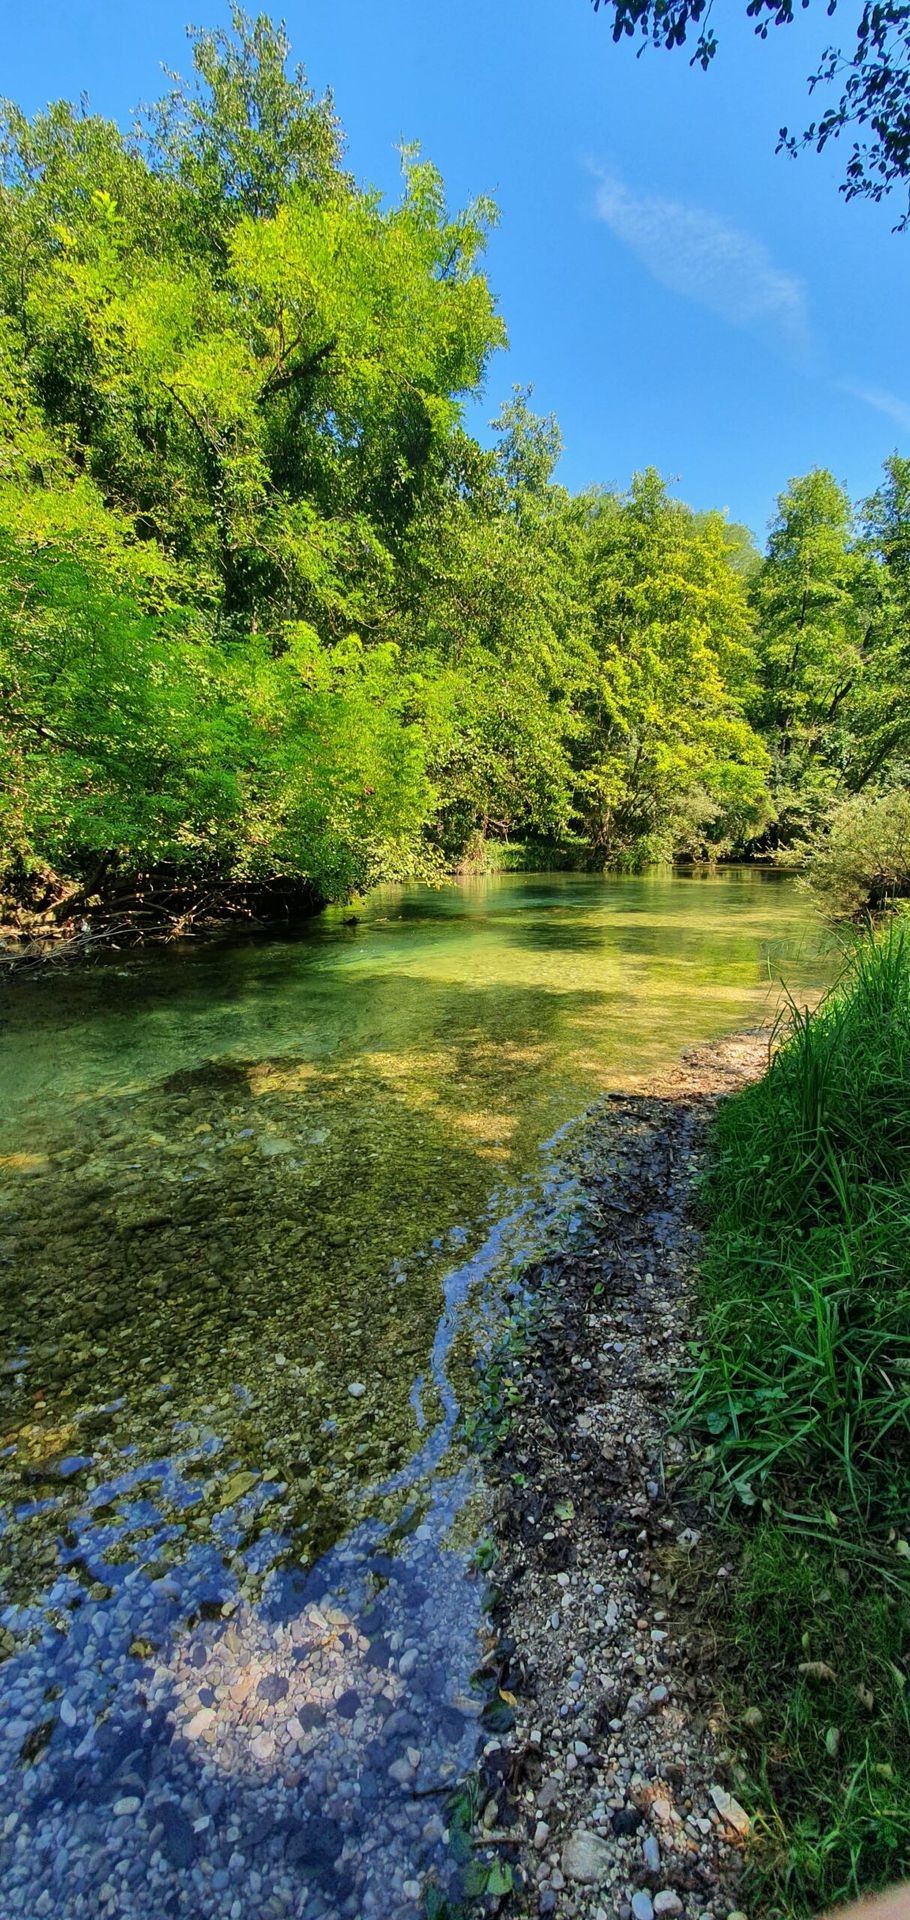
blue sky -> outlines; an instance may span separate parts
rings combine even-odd
[[[296,53],[318,88],[331,84],[348,136],[348,159],[357,176],[393,195],[398,189],[398,142],[416,140],[443,171],[452,202],[490,192],[502,210],[487,267],[510,333],[509,352],[497,358],[470,424],[480,432],[515,382],[534,382],[534,405],[558,414],[566,446],[560,475],[568,486],[625,485],[634,470],[653,463],[695,507],[723,506],[762,537],[779,489],[795,474],[825,464],[859,497],[876,485],[882,459],[897,446],[910,451],[907,291],[910,240],[891,233],[899,205],[846,204],[837,189],[845,154],[774,156],[777,128],[807,118],[805,78],[829,33],[823,4],[757,43],[735,0],[717,8],[721,50],[708,76],[689,68],[687,57],[617,48],[587,0],[455,0],[287,0],[285,15]],[[0,0],[1,88],[31,112],[51,98],[88,92],[94,108],[128,123],[132,107],[161,91],[160,64],[189,68],[184,23],[218,24],[229,9],[211,0],[43,0],[39,12]],[[845,30],[855,9],[841,8]]]

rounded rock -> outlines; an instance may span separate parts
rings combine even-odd
[[[601,1837],[583,1829],[577,1829],[567,1840],[562,1853],[562,1870],[566,1878],[581,1884],[594,1885],[604,1884],[609,1875],[613,1859],[613,1851]],[[650,1915],[641,1916],[639,1920],[650,1920]]]

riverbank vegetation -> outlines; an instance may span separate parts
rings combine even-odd
[[[728,1697],[740,1750],[743,1790],[758,1818],[753,1867],[760,1877],[762,1911],[813,1914],[860,1891],[906,1878],[910,1864],[910,1542],[907,1537],[910,1455],[910,943],[899,921],[859,947],[841,982],[815,1013],[796,1016],[765,1077],[721,1106],[714,1127],[713,1159],[704,1194],[708,1223],[703,1273],[704,1349],[696,1367],[688,1417],[701,1446],[701,1462],[721,1520],[720,1552],[736,1574],[717,1589],[725,1596],[717,1633],[730,1670]]]
[[[490,447],[467,432],[465,405],[488,387],[505,328],[481,265],[495,209],[486,199],[453,212],[434,167],[405,149],[400,199],[390,206],[350,177],[335,107],[290,69],[283,31],[235,12],[232,32],[193,34],[194,80],[175,84],[129,135],[86,109],[57,103],[31,120],[8,104],[2,128],[0,206],[0,883],[8,926],[46,931],[97,915],[181,926],[197,911],[268,910],[341,898],[373,882],[483,864],[484,844],[564,845],[594,865],[775,854],[824,831],[832,804],[865,804],[904,779],[909,729],[910,461],[892,457],[877,496],[856,512],[829,473],[811,472],[782,494],[766,555],[720,513],[692,513],[647,471],[623,495],[595,488],[574,497],[556,481],[559,429],[518,391],[499,410]]]

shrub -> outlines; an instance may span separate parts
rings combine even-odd
[[[836,918],[855,918],[865,913],[878,913],[898,899],[910,897],[910,791],[900,788],[876,796],[855,795],[838,806],[830,817],[824,837],[818,836],[812,846],[805,871],[810,884]]]

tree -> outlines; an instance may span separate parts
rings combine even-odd
[[[885,461],[885,482],[859,510],[863,542],[873,561],[877,592],[876,620],[870,638],[870,657],[862,704],[856,723],[857,745],[849,783],[851,791],[858,792],[902,779],[906,785],[910,755],[910,460],[895,454]]]
[[[139,130],[139,144],[153,175],[174,179],[191,191],[202,238],[210,243],[234,218],[275,214],[294,189],[303,189],[320,203],[352,183],[341,173],[342,135],[330,93],[317,100],[300,65],[289,73],[290,43],[283,25],[276,27],[267,15],[249,17],[235,1],[231,8],[231,31],[190,29],[195,82],[189,86],[173,73],[174,89],[154,107],[146,109]]]
[[[745,583],[731,561],[731,534],[721,515],[695,516],[669,497],[657,473],[638,475],[627,497],[593,495],[588,502],[587,561],[596,669],[583,702],[584,722],[577,748],[578,807],[591,838],[604,857],[639,866],[651,859],[725,851],[759,829],[765,817],[767,758],[743,711],[749,687],[751,624]]]
[[[538,507],[546,499],[562,449],[562,438],[555,414],[544,417],[534,414],[529,405],[532,389],[515,386],[511,401],[506,404],[491,424],[499,436],[494,466],[510,510],[519,515],[529,507]]]
[[[785,845],[805,826],[816,821],[844,775],[847,753],[849,704],[863,671],[863,651],[867,626],[864,589],[865,561],[855,539],[852,510],[847,495],[827,471],[817,470],[793,482],[779,498],[765,561],[752,593],[759,633],[759,690],[752,707],[756,723],[769,745],[772,759],[771,788],[775,809],[772,843]]]
[[[862,517],[866,539],[885,567],[889,581],[900,601],[905,615],[910,622],[910,459],[894,454],[884,462],[885,479],[881,487],[863,504]]]
[[[583,574],[584,509],[550,481],[559,436],[554,420],[534,416],[522,392],[492,422],[500,437],[492,454],[465,448],[458,489],[431,496],[415,527],[403,583],[408,594],[401,625],[403,658],[421,663],[433,777],[441,799],[433,836],[450,856],[477,839],[522,835],[558,837],[573,823],[573,776],[569,745],[578,728],[577,697],[590,672],[590,615]]]
[[[896,778],[910,735],[907,569],[908,519],[905,462],[888,461],[885,485],[856,517],[844,491],[824,469],[794,480],[779,500],[766,558],[751,590],[759,635],[758,689],[750,711],[771,752],[775,817],[770,844],[783,845],[823,825],[832,804]]]
[[[465,447],[459,414],[503,332],[478,264],[491,211],[484,203],[450,217],[437,173],[408,152],[401,205],[387,209],[340,170],[340,136],[327,102],[315,102],[302,74],[288,75],[283,32],[236,13],[233,35],[196,36],[196,87],[174,90],[138,144],[107,122],[59,103],[31,123],[14,107],[6,112],[0,209],[0,634],[8,793],[4,840],[7,868],[53,870],[65,882],[102,870],[123,885],[158,872],[239,881],[290,875],[326,898],[426,863],[423,831],[434,803],[415,667],[402,661],[394,633],[412,526],[459,495]]]
[[[841,188],[848,199],[859,196],[878,201],[910,179],[910,0],[864,0],[852,48],[826,47],[808,89],[839,83],[841,94],[798,138],[781,128],[779,145],[794,154],[800,146],[813,146],[820,152],[830,141],[854,131],[856,136]],[[614,41],[636,36],[643,42],[668,49],[683,47],[694,36],[691,64],[708,69],[719,45],[712,21],[710,0],[593,0],[594,10],[612,13]],[[766,38],[770,27],[792,24],[796,0],[747,0],[745,11],[760,38]],[[901,231],[910,224],[910,206],[897,224]],[[827,0],[826,13],[834,14],[838,0]]]

